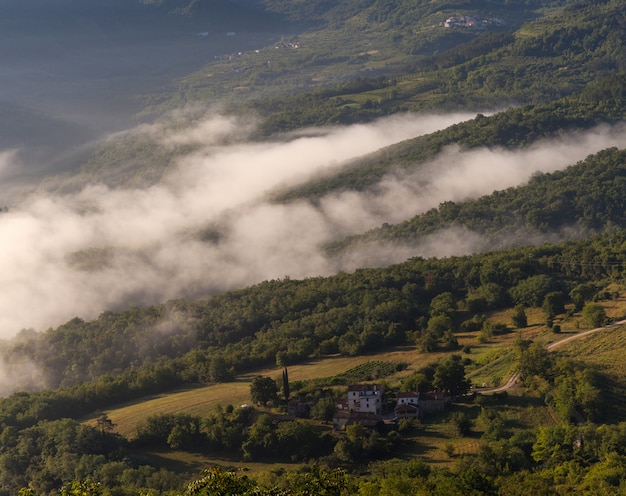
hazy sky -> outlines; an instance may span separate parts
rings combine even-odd
[[[305,201],[276,205],[267,199],[278,188],[300,184],[315,176],[340,169],[346,162],[402,140],[448,126],[474,115],[402,116],[367,124],[321,130],[280,142],[256,143],[240,140],[247,123],[211,113],[191,128],[169,134],[162,125],[142,128],[142,132],[157,134],[163,147],[176,143],[197,143],[201,148],[179,160],[178,168],[161,183],[144,189],[113,189],[95,183],[72,195],[40,195],[30,197],[7,213],[0,214],[0,287],[0,335],[8,337],[25,328],[45,329],[77,316],[90,319],[107,309],[161,302],[170,298],[196,296],[289,275],[294,278],[330,274],[340,270],[398,262],[415,255],[449,254],[474,250],[481,240],[450,231],[426,240],[419,249],[372,247],[344,258],[340,265],[325,258],[323,244],[379,226],[382,222],[396,223],[436,206],[443,201],[472,198],[527,181],[534,172],[559,170],[607,146],[625,146],[624,129],[606,127],[544,143],[517,152],[495,149],[480,149],[465,153],[451,146],[421,173],[386,177],[368,193],[348,192],[329,195],[315,204]],[[0,153],[0,170],[13,159],[11,152]]]

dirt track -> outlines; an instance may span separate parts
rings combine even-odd
[[[600,331],[620,325],[626,324],[626,320],[623,320],[604,326],[596,328],[573,335],[561,339],[546,346],[546,350],[552,351],[572,341],[589,335]],[[495,388],[478,391],[481,394],[492,394],[502,392],[507,390],[514,386],[520,373],[515,372],[504,385]]]

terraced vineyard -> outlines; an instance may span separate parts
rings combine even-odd
[[[598,384],[605,394],[605,414],[607,422],[617,422],[626,420],[626,362],[624,358],[624,351],[626,347],[626,326],[619,326],[582,338],[564,346],[559,353],[570,358],[583,361],[595,367],[600,376],[600,383]]]
[[[326,378],[322,378],[314,380],[316,384],[321,386],[340,385],[347,385],[355,383],[380,379],[394,374],[407,368],[408,364],[404,362],[387,362],[374,360],[376,361],[368,361],[334,376]]]

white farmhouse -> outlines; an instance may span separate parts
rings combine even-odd
[[[382,395],[383,396],[382,386],[378,384],[360,384],[358,385],[350,385],[348,388],[348,409],[353,412],[381,414],[383,407]]]

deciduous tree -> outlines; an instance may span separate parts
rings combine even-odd
[[[452,397],[463,394],[469,390],[470,386],[470,381],[465,378],[465,368],[460,355],[454,354],[440,362],[436,368],[434,376],[434,385],[438,388],[447,393]]]
[[[252,403],[259,404],[266,406],[270,402],[278,402],[278,387],[275,381],[269,377],[264,377],[259,375],[254,378],[250,386],[250,392]]]
[[[583,318],[587,323],[593,327],[600,327],[606,323],[606,313],[603,307],[596,303],[587,303],[583,308],[582,312]]]

